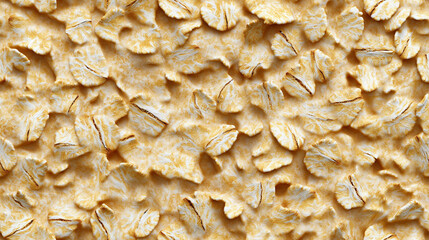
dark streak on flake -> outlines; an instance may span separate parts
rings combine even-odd
[[[266,85],[267,85],[265,81],[262,85],[263,86],[263,90],[264,89],[268,99],[269,103],[270,109],[272,109],[272,100],[268,90],[267,91]]]
[[[103,76],[101,76],[93,69],[88,66],[84,63],[84,67],[91,73],[94,75],[101,77]]]
[[[369,15],[371,16],[375,10],[379,5],[385,1],[387,0],[382,0],[380,1],[374,6]]]
[[[24,168],[22,168],[23,170],[29,178],[31,182],[32,181],[38,188],[39,186],[39,185],[36,181],[33,176],[30,175],[28,171]]]
[[[290,73],[288,73],[290,72],[286,73],[286,75],[290,75],[301,87],[305,89],[305,90],[308,94],[313,95],[311,92],[305,85],[302,81],[302,80],[296,77]]]
[[[135,104],[131,104],[141,111],[145,113],[151,117],[165,125],[169,125],[167,124],[169,123],[165,122],[149,111],[145,109],[141,108],[141,107],[134,103]]]
[[[365,204],[365,202],[361,196],[360,196],[359,192],[358,192],[356,187],[353,181],[351,176],[347,177],[349,178],[349,182],[350,182],[355,192],[360,200]]]
[[[56,143],[55,142],[54,147],[67,147],[78,146],[76,144],[68,143]]]
[[[74,28],[82,24],[87,23],[92,21],[90,20],[85,20],[83,21],[73,25],[69,26],[69,28]]]
[[[296,136],[291,130],[289,126],[288,125],[288,129],[291,134],[297,149],[299,148],[299,144],[297,140]]]
[[[25,208],[21,203],[21,202],[17,200],[13,195],[12,198],[12,199],[19,205],[23,208]]]
[[[390,239],[391,238],[396,236],[394,234],[390,234],[390,235],[383,239],[384,240]]]
[[[396,120],[401,116],[410,108],[412,103],[410,103],[400,114],[391,120],[392,122]]]
[[[125,141],[132,138],[135,138],[135,135],[132,134],[132,135],[127,136],[119,140],[121,141]]]
[[[0,168],[4,171],[6,172],[8,170],[6,170],[0,160]]]
[[[16,230],[10,234],[3,237],[8,238],[10,237],[18,232],[23,230],[30,226],[34,221],[34,219],[31,220],[31,221],[21,228]]]
[[[49,218],[49,221],[53,221],[68,222],[78,222],[78,220],[67,219],[57,218]]]
[[[191,12],[187,7],[187,6],[179,1],[175,0],[171,0],[171,1],[180,7],[181,7],[186,10],[190,15],[191,13]]]
[[[292,49],[297,56],[297,51],[295,49],[293,45],[289,40],[287,36],[282,32],[284,31],[279,31],[279,32],[284,39],[285,39],[287,43],[289,43]]]
[[[26,141],[29,141],[30,128],[29,128],[26,133]]]
[[[107,240],[111,240],[110,239],[108,232],[100,218],[96,210],[95,213],[98,223],[99,222],[101,226],[101,227],[105,233],[107,238]]]
[[[207,149],[210,144],[217,138],[230,132],[237,129],[233,128],[231,129],[226,131],[219,134],[214,137],[205,145],[205,149]]]
[[[255,72],[255,70],[262,64],[260,63],[259,63],[252,69],[250,77],[254,76]]]
[[[205,228],[202,220],[201,217],[193,204],[189,199],[185,198],[186,201],[191,207],[196,214],[199,220],[199,222],[201,226],[204,231],[206,230]]]
[[[221,89],[219,93],[217,99],[218,104],[219,102],[219,101],[221,94],[226,87],[228,85],[234,81],[232,78],[231,80],[226,83]]]
[[[356,98],[348,100],[340,101],[336,102],[332,102],[332,104],[341,104],[353,102],[357,100],[362,99],[362,97],[356,97]]]
[[[316,67],[318,71],[322,76],[324,82],[326,79],[326,78],[323,72],[319,67],[316,59],[315,52],[316,51],[313,51],[311,52],[314,63],[314,64]]]
[[[110,150],[106,147],[106,145],[102,137],[102,135],[99,128],[95,122],[94,118],[92,116],[92,120],[94,127],[95,127],[98,134],[100,140],[103,146],[106,150]]]
[[[399,55],[400,56],[402,56],[409,44],[411,38],[412,37],[408,38],[406,43],[403,49]]]
[[[133,5],[138,2],[138,0],[134,0],[132,1],[125,6],[127,8],[131,7]]]
[[[67,111],[67,113],[69,113],[72,107],[75,103],[79,97],[79,95],[76,96],[76,97],[72,102]]]

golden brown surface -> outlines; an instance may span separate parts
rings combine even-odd
[[[361,239],[369,240],[406,239],[412,240],[429,239],[429,107],[429,40],[429,2],[421,0],[296,0],[18,0],[0,1],[0,239],[100,239],[104,240],[143,239],[177,240],[182,239]]]

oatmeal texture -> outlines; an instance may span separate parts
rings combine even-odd
[[[0,0],[0,239],[21,240],[124,240],[147,239],[170,240],[200,239],[299,240],[429,240],[429,36],[429,2],[424,0]]]

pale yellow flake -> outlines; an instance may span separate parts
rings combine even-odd
[[[378,223],[379,224],[372,225],[365,230],[365,233],[364,240],[383,240],[387,239],[392,240],[399,240],[399,239],[396,235],[385,230],[382,224]]]
[[[79,143],[84,146],[89,147],[91,150],[107,152],[115,150],[117,148],[119,139],[119,128],[112,119],[104,115],[97,115],[91,116],[85,115],[81,115],[76,118],[75,125],[75,130],[79,140]]]
[[[275,148],[271,146],[271,148],[268,148],[269,152],[266,153],[262,153],[254,158],[254,162],[255,166],[259,171],[264,172],[270,172],[274,170],[278,169],[284,166],[290,165],[292,162],[293,154],[288,151],[284,149],[280,148]]]
[[[190,151],[184,151],[182,146],[176,146],[172,147],[170,151],[166,151],[158,155],[157,161],[153,164],[152,169],[156,172],[162,175],[167,178],[182,178],[191,181],[195,183],[200,183],[203,181],[204,177],[197,160],[198,160],[198,155]],[[181,140],[184,141],[184,139]]]
[[[340,15],[336,17],[335,22],[335,27],[334,25],[335,31],[333,35],[336,42],[341,44],[343,46],[350,46],[350,44],[360,39],[364,28],[364,21],[362,17],[362,13],[357,8],[353,6],[346,9],[342,11]]]
[[[47,121],[49,117],[49,112],[47,108],[43,106],[44,107],[40,106],[39,108],[33,109],[27,109],[29,113],[25,118],[24,116],[24,120],[22,123],[20,130],[20,140],[23,141],[31,142],[35,141],[39,138],[43,131],[46,125]]]
[[[172,18],[179,19],[188,19],[197,17],[199,14],[199,9],[194,4],[192,0],[159,0],[158,3],[159,3],[159,7],[164,11],[166,15]]]
[[[138,226],[135,230],[135,237],[140,238],[148,236],[154,229],[158,223],[159,221],[160,215],[158,211],[148,208],[143,213],[138,222]]]
[[[297,210],[301,216],[306,217],[310,216],[311,214],[316,213],[321,210],[319,205],[319,198],[315,190],[307,186],[302,185],[298,184],[293,184],[286,190],[285,200],[289,208]]]
[[[262,131],[264,126],[259,116],[255,114],[253,110],[249,108],[245,108],[243,111],[238,114],[237,118],[238,124],[239,122],[238,130],[248,136],[254,136],[258,134]]]
[[[421,78],[423,82],[429,82],[429,54],[427,53],[424,54],[417,57],[417,68]]]
[[[189,197],[185,197],[180,203],[178,207],[178,210],[180,218],[189,226],[191,231],[196,232],[201,232],[206,230],[204,224],[203,226],[203,221],[200,214],[195,206],[199,203],[194,199]]]
[[[394,53],[394,51],[389,49],[356,49],[355,54],[356,52],[356,56],[359,60],[361,62],[365,64],[370,64],[374,66],[383,66],[390,63],[392,60]]]
[[[118,42],[119,40],[119,33],[123,28],[132,26],[126,21],[124,9],[119,8],[113,8],[109,10],[106,13],[97,24],[96,24],[94,29],[96,34],[103,39],[114,42]]]
[[[112,209],[105,204],[102,204],[101,206],[94,211],[91,217],[90,221],[92,229],[93,234],[96,239],[105,240],[116,239],[115,227],[117,227],[115,221],[116,223],[116,218],[114,213]]]
[[[62,208],[55,208],[51,210],[48,214],[47,219],[56,238],[66,238],[70,236],[78,227],[81,223],[83,217],[77,211],[77,210],[72,207],[68,206],[62,206]]]
[[[270,122],[270,128],[271,132],[273,135],[282,146],[289,150],[296,150],[300,148],[304,143],[305,139],[305,136],[302,130],[298,127],[293,124],[286,121],[276,120],[274,120]]]
[[[312,64],[312,69],[315,81],[324,82],[330,77],[334,70],[334,66],[331,58],[327,55],[318,49],[311,51]],[[301,61],[302,66],[304,61]]]
[[[266,27],[266,25],[260,20],[253,20],[247,24],[244,31],[245,41],[249,43],[256,43],[263,38]]]
[[[305,157],[303,161],[308,171],[314,175],[320,177],[328,177],[335,173],[335,171],[341,167],[341,163],[342,161],[337,142],[329,138],[321,140],[313,145],[306,153]]]
[[[416,56],[420,50],[420,44],[417,40],[413,33],[409,28],[405,26],[396,31],[394,37],[394,43],[396,48],[396,52],[400,57],[404,59],[408,59],[412,58]]]
[[[327,133],[331,131],[337,131],[341,129],[342,125],[338,120],[335,115],[330,108],[323,106],[313,106],[308,110],[304,112],[299,115],[303,123],[303,128],[308,131],[317,134],[322,135]]]
[[[367,92],[371,92],[379,88],[385,78],[385,77],[382,72],[378,69],[374,67],[367,64],[361,64],[356,67],[356,80],[360,83],[362,90],[366,91]]]
[[[358,88],[350,88],[352,89],[347,89],[343,91],[339,91],[335,92],[329,97],[329,101],[335,113],[337,119],[344,125],[350,125],[352,121],[353,121],[363,108],[364,102],[361,94],[361,90]]]
[[[380,115],[379,116],[367,118],[364,122],[356,121],[352,123],[352,127],[360,129],[361,132],[371,137],[384,136],[390,136],[395,138],[402,137],[406,134],[411,131],[416,121],[415,110],[416,104],[409,99],[404,97],[395,97],[387,102],[380,110]]]
[[[27,48],[40,55],[45,55],[51,51],[52,45],[52,40],[51,35],[47,32],[43,32],[43,30],[36,28],[32,27],[34,28],[30,28],[26,29],[25,36],[21,38],[20,38],[16,44],[18,46]]]
[[[111,170],[107,177],[103,183],[104,191],[103,195],[108,199],[118,199],[124,201],[129,200],[127,199],[138,201],[146,198],[146,194],[139,186],[142,182],[143,174],[139,172],[133,164],[127,163],[120,163],[118,166]]]
[[[35,207],[35,200],[29,197],[27,191],[23,191],[19,190],[18,191],[10,195],[11,198],[21,206],[28,209]]]
[[[259,83],[256,87],[252,87],[249,91],[250,91],[249,95],[250,101],[253,105],[257,106],[263,110],[267,113],[269,112],[278,110],[282,106],[284,102],[284,97],[282,92],[279,87],[272,83],[268,82],[264,82],[260,84]]]
[[[56,132],[55,135],[54,150],[53,150],[56,155],[59,155],[60,159],[63,160],[71,159],[82,155],[89,151],[88,147],[81,146],[78,141],[78,139],[74,130],[74,128],[70,127],[63,127]]]
[[[52,70],[55,75],[55,84],[62,86],[75,86],[79,84],[74,78],[70,70],[69,63],[69,57],[72,53],[72,44],[68,39],[64,38],[60,40],[58,39],[54,39],[52,48],[50,52],[50,58],[49,62]],[[53,92],[61,92],[63,89],[53,89]]]
[[[298,222],[300,218],[299,214],[295,211],[278,205],[271,210],[269,217],[270,220],[272,225],[272,228],[275,234],[285,234],[291,232],[298,224]]]
[[[1,50],[0,55],[0,82],[2,82],[11,72],[12,74],[13,68],[15,68],[21,71],[25,71],[28,67],[30,63],[30,60],[22,53],[19,50],[7,47]]]
[[[216,109],[216,102],[206,94],[200,89],[196,89],[198,90],[193,91],[190,101],[189,106],[190,104],[190,111],[197,116],[203,118],[207,118],[213,116],[214,112]]]
[[[271,65],[273,61],[272,54],[268,46],[261,44],[252,44],[243,47],[240,52],[239,61],[239,70],[241,74],[247,78],[251,78],[257,73],[259,69],[268,69]]]
[[[155,22],[155,12],[157,8],[157,4],[158,5],[156,0],[127,0],[126,2],[125,11],[132,13],[137,19],[140,23],[145,24],[154,24]]]
[[[208,67],[205,58],[204,53],[200,51],[200,47],[191,45],[192,46],[187,46],[180,48],[174,51],[168,56],[168,60],[172,66],[180,72],[186,74],[194,74],[199,72]]]
[[[422,133],[420,133],[420,134],[411,139],[407,141],[405,148],[406,154],[408,157],[412,162],[417,170],[421,172],[425,176],[429,176],[429,165],[428,161],[429,151],[429,138],[426,134]]]
[[[109,117],[113,119],[115,121],[117,121],[123,117],[127,116],[129,109],[128,105],[126,103],[122,97],[118,94],[110,94],[106,96],[104,96],[104,106],[99,108],[98,109],[97,113],[100,114],[104,114]]]
[[[249,11],[256,15],[260,18],[264,20],[265,24],[284,24],[289,23],[294,21],[295,19],[294,13],[290,10],[289,6],[285,2],[277,0],[268,0],[264,1],[256,0],[245,0],[245,4]]]
[[[288,30],[281,30],[275,34],[271,42],[271,48],[273,51],[275,56],[282,60],[286,60],[290,58],[294,57],[298,55],[302,47],[302,42],[300,38],[299,39],[300,33],[299,28],[295,27]]]
[[[304,68],[300,66],[296,66],[291,69],[283,76],[282,81],[282,85],[289,94],[294,97],[301,99],[306,99],[310,98],[314,95],[316,86],[313,78]]]
[[[377,21],[390,19],[397,10],[399,8],[400,2],[399,0],[364,0],[364,6],[365,10],[371,17],[372,18]]]
[[[158,110],[158,108],[147,104],[146,98],[139,96],[130,101],[131,105],[130,107],[129,114],[130,123],[138,129],[138,130],[151,136],[158,136],[167,125],[168,125],[169,117],[167,113],[164,113]]]
[[[225,194],[214,193],[210,193],[210,196],[213,200],[222,201],[225,203],[224,212],[227,218],[229,219],[233,219],[238,217],[243,213],[244,209],[244,208],[243,204],[240,204],[237,199],[236,199],[232,196]]]
[[[345,178],[338,182],[337,182],[335,190],[335,195],[337,200],[344,208],[348,210],[353,208],[360,207],[364,206],[365,202],[365,201],[362,196],[362,188],[360,184],[354,175],[349,175],[349,176]]]
[[[424,133],[427,134],[429,133],[429,94],[426,94],[421,101],[417,104],[416,111],[416,115],[420,120],[420,125],[422,128]]]
[[[28,183],[31,187],[31,188],[38,189],[43,185],[44,178],[46,174],[47,170],[47,164],[46,160],[42,160],[30,158],[24,158],[24,159],[20,161],[19,167],[22,172],[23,175]]]
[[[424,211],[424,209],[422,205],[417,201],[416,200],[412,200],[405,205],[400,208],[393,216],[388,219],[389,222],[407,220],[412,220],[419,219],[422,215]]]
[[[21,231],[24,231],[30,227],[34,223],[34,219],[29,212],[25,211],[21,208],[19,206],[10,196],[2,196],[0,207],[2,211],[0,213],[0,220],[2,223],[0,226],[0,231],[2,236],[6,238],[10,238]]]
[[[175,222],[171,223],[166,227],[160,231],[159,232],[157,236],[157,240],[185,240],[189,239],[189,238],[186,233],[186,230],[182,225]]]
[[[393,31],[399,29],[402,25],[407,19],[410,15],[411,13],[411,9],[409,8],[404,8],[400,7],[396,12],[388,21],[384,23],[384,26],[387,31]]]
[[[241,112],[244,108],[244,100],[243,91],[234,80],[233,78],[225,83],[219,92],[216,100],[217,102],[217,107],[221,112],[226,113],[234,113]]]
[[[375,161],[375,160],[379,158],[379,155],[376,150],[374,146],[363,144],[364,145],[359,145],[356,150],[356,162],[361,165],[365,166],[369,166],[373,164]]]
[[[207,143],[205,144],[204,148],[207,153],[213,156],[216,156],[221,154],[229,150],[232,146],[236,140],[238,135],[238,131],[236,130],[235,126],[231,125],[221,125],[221,126],[211,133]]]
[[[106,60],[100,47],[98,44],[85,44],[84,46],[76,48],[74,52],[73,56],[70,56],[69,63],[70,69],[75,80],[86,87],[97,86],[105,82],[107,77],[109,76],[109,72]]]
[[[52,14],[59,20],[66,23],[66,27],[65,31],[68,36],[73,43],[81,44],[85,43],[89,40],[92,35],[93,29],[91,15],[89,8],[78,6],[69,7],[64,9],[65,10],[59,9]]]
[[[15,151],[15,149],[12,143],[6,139],[0,136],[0,176],[2,176],[6,175],[9,171],[13,169],[17,162],[17,157]]]
[[[220,31],[225,31],[232,28],[237,24],[238,20],[238,15],[240,10],[238,5],[235,1],[219,0],[208,0],[203,2],[201,8],[201,15],[205,22],[211,27],[216,29]]]
[[[55,0],[34,0],[34,5],[40,13],[48,13],[54,11],[57,7],[57,1]]]
[[[303,26],[304,26],[304,32],[307,38],[312,42],[316,42],[320,40],[325,34],[327,27],[327,16],[324,8],[319,6],[316,6],[309,8],[305,11],[304,10],[303,16],[301,21]]]
[[[122,44],[129,50],[134,53],[141,54],[150,54],[155,53],[158,48],[159,44],[160,35],[159,30],[157,27],[142,26],[137,29],[133,29],[130,34],[124,35],[121,39]]]

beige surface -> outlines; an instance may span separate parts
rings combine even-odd
[[[0,1],[0,239],[119,239],[363,239],[367,240],[406,239],[412,240],[429,239],[429,136],[428,82],[429,78],[429,2],[421,0],[347,1],[303,0],[133,0],[9,0]]]

